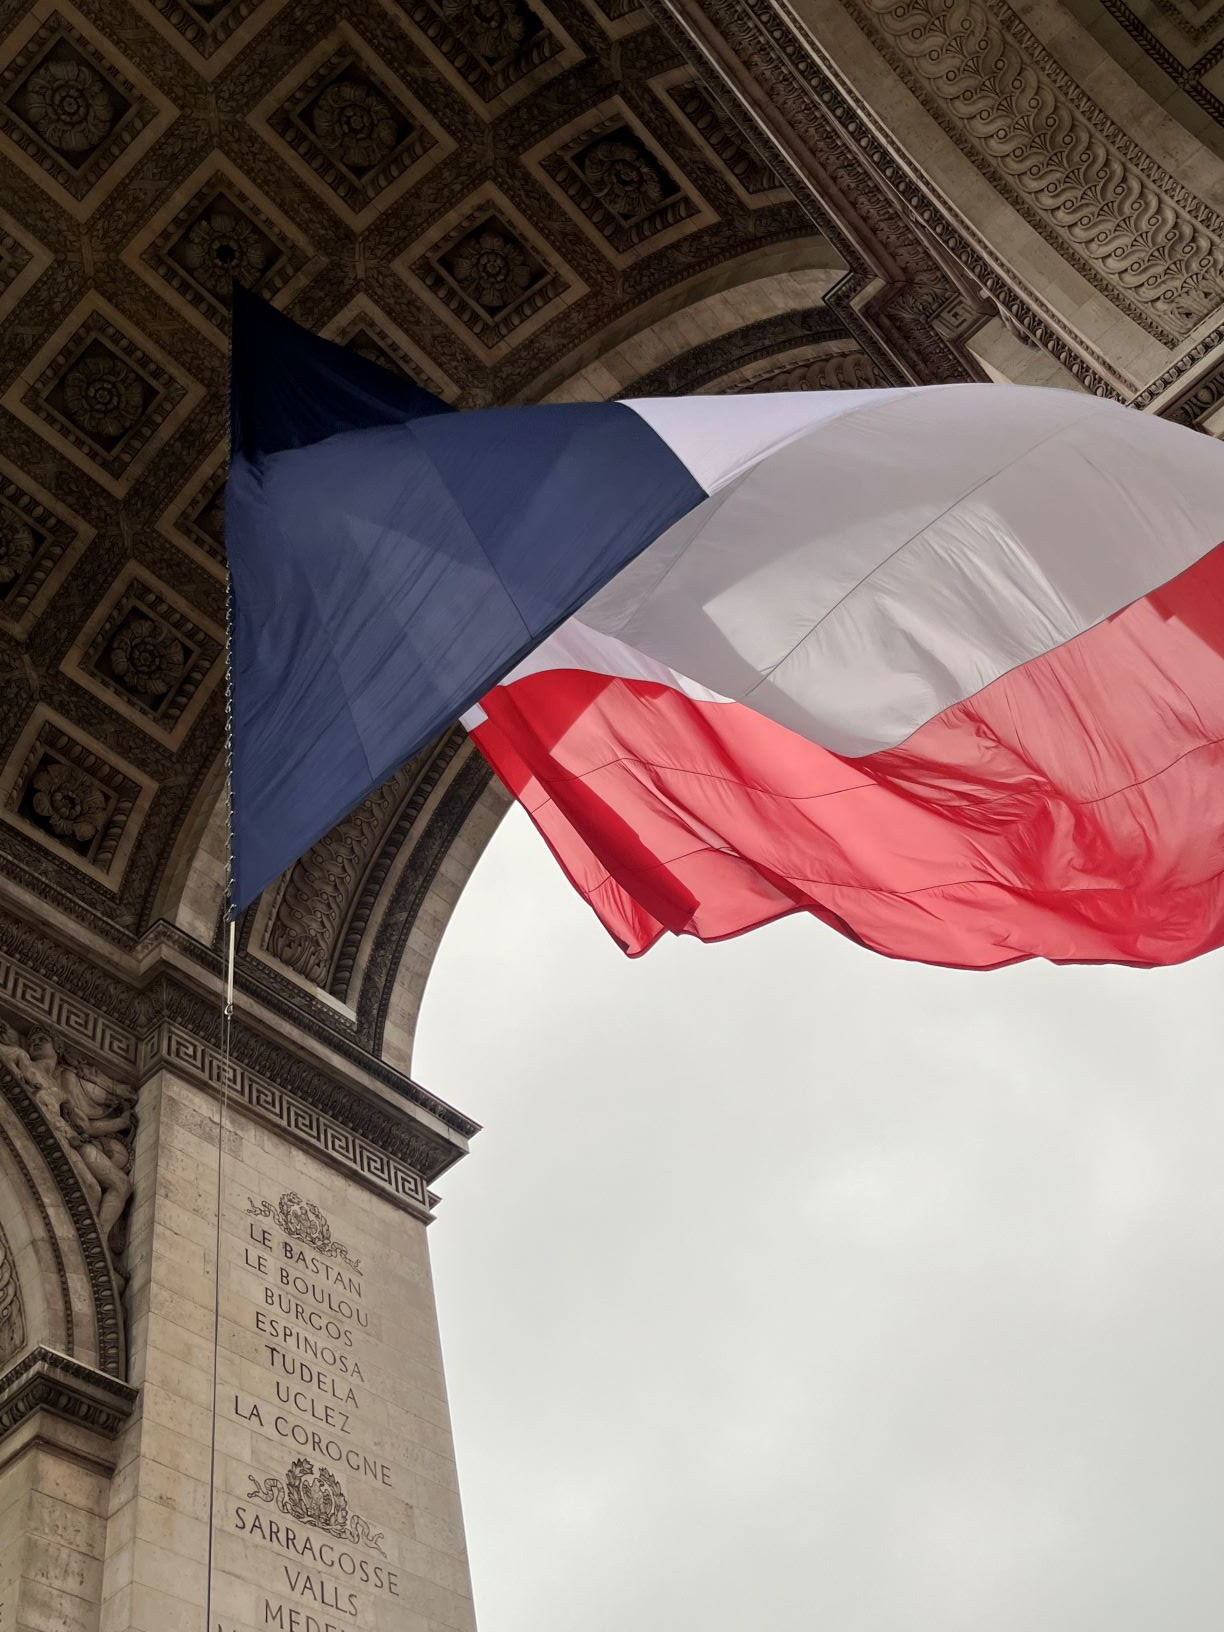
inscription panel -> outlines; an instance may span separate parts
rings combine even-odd
[[[429,1624],[440,1632],[472,1632],[474,1621],[424,1225],[391,1202],[357,1185],[232,1104],[227,1124],[220,1272],[216,1490],[212,1520],[213,1632],[396,1632]],[[212,1245],[198,1226],[215,1172],[215,1102],[178,1079],[161,1083],[157,1200],[143,1397],[146,1427],[156,1418],[207,1445],[210,1430]],[[192,1572],[185,1556],[181,1580],[161,1559],[160,1591],[186,1595]],[[208,1532],[203,1524],[190,1551],[198,1569]],[[199,1461],[200,1497],[206,1493],[207,1463]]]

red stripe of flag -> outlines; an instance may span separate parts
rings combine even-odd
[[[936,964],[985,968],[1035,956],[1061,962],[1111,960],[1146,965],[1180,962],[1224,941],[1224,545],[1156,593],[933,718],[899,748],[852,760],[840,758],[740,705],[693,701],[669,687],[565,669],[532,674],[488,694],[474,740],[527,810],[574,884],[627,952],[639,955],[666,929],[716,941],[801,909],[883,953]]]

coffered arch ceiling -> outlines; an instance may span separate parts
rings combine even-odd
[[[227,307],[232,272],[304,323],[460,404],[715,390],[754,391],[1009,376],[1107,392],[1199,422],[1214,412],[1224,269],[1224,188],[1213,144],[1124,65],[1087,1],[1028,0],[1023,19],[999,0],[708,0],[128,0],[0,0],[0,853],[9,903],[137,953],[162,919],[190,942],[216,942],[223,863],[221,795]],[[423,981],[449,911],[502,806],[467,742],[451,731],[357,810],[245,916],[242,977],[357,1044],[406,1064]]]
[[[373,0],[336,7],[331,0],[80,0],[10,4],[0,6],[0,849],[8,900],[131,953],[163,918],[204,943],[215,940],[222,868],[217,814],[223,740],[224,486],[229,288],[233,274],[306,324],[466,407],[541,397],[598,357],[618,354],[626,382],[692,352],[694,384],[777,352],[837,346],[882,376],[901,377],[859,323],[824,302],[847,270],[824,232],[650,14],[628,0]],[[488,778],[460,734],[451,732],[368,801],[249,914],[241,935],[246,976],[374,1047],[384,1032],[396,966],[457,887],[453,851],[471,822],[490,824]]]

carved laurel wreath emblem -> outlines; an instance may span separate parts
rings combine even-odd
[[[316,1468],[309,1459],[299,1458],[289,1466],[284,1481],[274,1477],[260,1480],[248,1472],[250,1487],[246,1498],[269,1504],[285,1515],[342,1540],[368,1547],[386,1558],[382,1544],[384,1532],[373,1530],[366,1519],[350,1511],[347,1499],[338,1479],[329,1470]]]
[[[314,1203],[303,1200],[296,1192],[289,1192],[282,1195],[275,1205],[264,1199],[257,1203],[248,1197],[248,1213],[253,1216],[271,1218],[287,1237],[301,1241],[326,1257],[340,1259],[352,1270],[360,1273],[360,1261],[352,1256],[344,1245],[333,1238],[328,1219]]]

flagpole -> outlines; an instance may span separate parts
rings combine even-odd
[[[224,1186],[224,1132],[230,1085],[236,954],[236,914],[234,902],[233,695],[233,589],[227,561],[226,588],[224,745],[225,863],[223,914],[226,947],[222,1004],[222,1061],[217,1127],[214,1257],[214,1289],[206,1577],[203,1632],[213,1632],[212,1611],[214,1566],[222,1251],[222,1217]],[[232,322],[229,354],[231,381],[233,370]]]

